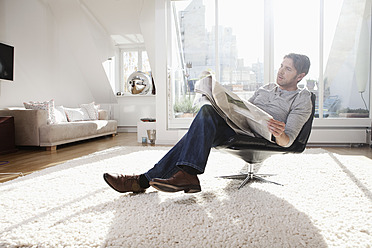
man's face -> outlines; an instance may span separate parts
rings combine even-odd
[[[282,89],[290,91],[298,89],[297,88],[297,83],[303,78],[305,74],[304,73],[298,74],[293,64],[293,60],[289,58],[284,58],[283,62],[282,62],[277,74],[277,83],[280,87]]]

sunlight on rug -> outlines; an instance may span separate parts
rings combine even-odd
[[[278,174],[269,179],[284,184],[284,186],[264,183],[252,183],[239,190],[237,188],[241,181],[221,179],[216,176],[238,173],[245,168],[244,162],[233,156],[213,149],[209,159],[206,172],[200,177],[202,192],[196,194],[170,193],[159,192],[151,188],[143,194],[120,194],[108,187],[101,176],[106,172],[118,172],[128,174],[136,174],[145,172],[165,154],[169,148],[149,147],[116,147],[104,151],[95,153],[0,185],[0,247],[318,247],[372,247],[372,161],[364,157],[341,156],[327,152],[321,149],[309,149],[301,154],[274,155],[265,161],[259,169],[260,173],[269,173]]]

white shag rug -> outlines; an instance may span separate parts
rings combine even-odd
[[[260,173],[278,173],[270,179],[284,184],[284,186],[264,183],[252,183],[239,190],[237,188],[241,181],[216,178],[218,176],[236,173],[245,167],[243,162],[232,155],[218,151],[212,151],[205,173],[199,177],[201,182],[202,192],[196,194],[172,193],[159,192],[151,188],[145,194],[120,194],[110,188],[104,181],[102,176],[104,172],[120,172],[129,174],[145,172],[165,154],[168,148],[148,147],[118,147],[70,161],[0,185],[0,247],[317,247],[372,247],[372,161],[364,157],[339,156],[320,149],[309,149],[300,154],[275,155],[266,160],[259,169]]]

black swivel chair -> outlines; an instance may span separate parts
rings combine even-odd
[[[300,153],[304,151],[311,132],[315,109],[315,101],[316,97],[315,94],[311,93],[312,109],[312,114],[302,128],[296,139],[290,147],[282,147],[263,138],[257,137],[252,137],[245,135],[236,135],[223,144],[215,148],[222,149],[239,157],[248,163],[248,172],[239,174],[238,175],[222,176],[219,178],[234,179],[240,179],[245,180],[240,184],[239,189],[249,182],[249,181],[256,180],[273,183],[278,185],[282,184],[267,180],[261,177],[274,175],[272,174],[258,174],[254,173],[254,164],[262,163],[269,156],[280,153]]]

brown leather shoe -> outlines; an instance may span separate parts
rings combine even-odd
[[[118,174],[114,174],[104,173],[103,177],[107,184],[113,188],[115,190],[121,193],[132,192],[137,193],[141,193],[145,192],[146,189],[142,188],[139,184],[139,175],[133,175],[133,176]]]
[[[168,192],[173,192],[182,191],[182,190],[186,193],[196,193],[201,191],[200,183],[198,177],[194,175],[189,174],[184,171],[180,170],[171,177],[167,179],[153,178],[149,183],[151,186],[161,191]]]

